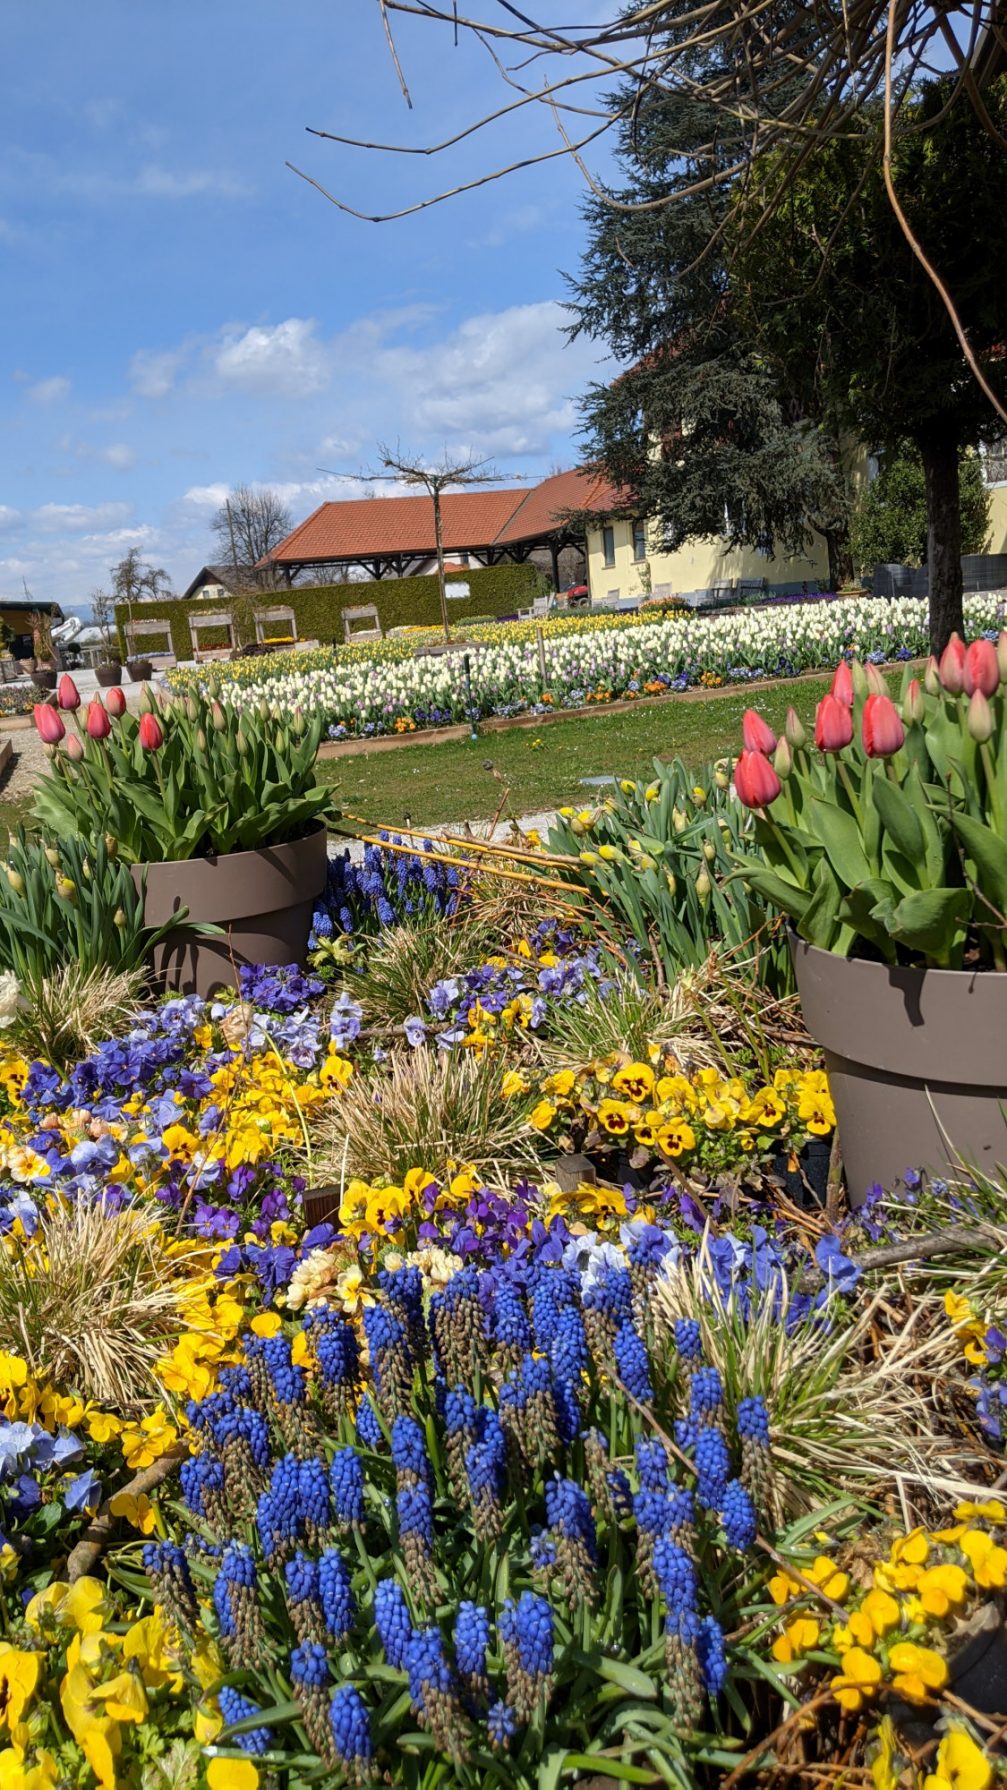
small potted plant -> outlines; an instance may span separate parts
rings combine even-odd
[[[733,773],[737,795],[753,811],[756,852],[738,853],[740,874],[759,895],[791,918],[794,961],[805,1021],[825,1053],[851,1199],[859,1204],[875,1181],[890,1186],[912,1167],[943,1168],[955,1154],[989,1171],[1007,1156],[1007,811],[1007,633],[965,646],[956,635],[921,681],[905,672],[898,706],[876,667],[842,663],[818,709],[813,746],[792,709],[780,741],[754,709],[743,718],[744,749]]]
[[[98,684],[103,688],[111,688],[121,686],[123,667],[121,658],[115,648],[106,648],[102,658],[96,666],[95,671]]]
[[[39,690],[50,691],[55,690],[57,677],[49,616],[35,609],[31,616],[33,651],[32,681]]]
[[[126,668],[131,680],[140,683],[145,683],[150,681],[153,675],[153,665],[150,658],[142,655],[128,658],[126,662]]]
[[[145,690],[138,713],[131,713],[119,688],[91,702],[81,723],[79,698],[71,678],[63,679],[59,690],[60,709],[71,718],[69,734],[59,711],[36,708],[36,723],[53,756],[49,772],[36,788],[34,815],[57,838],[101,833],[115,840],[118,856],[132,866],[137,886],[145,892],[145,924],[158,929],[185,907],[190,925],[157,945],[152,965],[165,987],[204,995],[233,982],[235,965],[305,962],[313,908],[327,877],[327,820],[334,817],[329,789],[316,781],[315,760],[323,726],[322,717],[275,720],[266,704],[242,712],[212,696],[171,696]]]

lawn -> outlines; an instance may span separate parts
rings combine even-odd
[[[829,679],[786,681],[755,696],[743,689],[703,700],[669,698],[666,702],[617,713],[600,708],[595,714],[553,722],[538,730],[527,728],[483,735],[477,742],[456,742],[366,754],[324,763],[321,774],[335,785],[345,812],[389,824],[433,825],[492,817],[505,797],[504,815],[529,815],[570,803],[583,805],[599,798],[601,791],[583,780],[613,774],[635,778],[649,774],[653,758],[680,756],[694,766],[740,750],[741,719],[746,706],[756,706],[779,729],[791,703],[808,725]],[[888,674],[893,692],[899,689],[901,670]]]

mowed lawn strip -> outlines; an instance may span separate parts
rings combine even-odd
[[[749,705],[757,708],[775,729],[780,730],[791,704],[811,732],[816,704],[829,687],[830,678],[782,682],[768,691],[746,692],[743,688],[704,700],[675,700],[613,715],[600,706],[596,713],[549,723],[538,731],[526,727],[484,735],[478,740],[363,754],[322,764],[319,774],[336,788],[342,810],[377,822],[423,826],[491,818],[507,793],[504,817],[536,814],[568,804],[587,807],[604,796],[604,789],[584,787],[581,779],[606,776],[649,778],[654,758],[680,757],[694,766],[740,751],[742,714]],[[886,674],[894,696],[901,686],[901,668]]]

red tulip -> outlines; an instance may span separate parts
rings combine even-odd
[[[865,752],[870,757],[889,757],[900,749],[904,742],[905,733],[902,721],[894,705],[888,695],[872,694],[867,697],[862,714],[862,735]]]
[[[126,696],[119,686],[112,686],[107,690],[105,698],[105,705],[109,714],[116,718],[120,717],[125,713],[127,706]]]
[[[831,687],[831,695],[834,699],[852,709],[854,695],[852,674],[849,664],[844,660],[839,663],[834,674]]]
[[[99,700],[92,700],[88,706],[86,721],[86,730],[89,737],[95,740],[101,740],[107,738],[111,732],[111,724],[109,716],[105,708]]]
[[[60,708],[67,711],[74,711],[79,707],[81,700],[80,694],[72,677],[65,673],[60,678],[57,690],[57,699]]]
[[[84,748],[78,733],[69,733],[65,739],[64,751],[67,757],[75,763],[80,761],[84,755]]]
[[[782,785],[776,771],[761,751],[744,750],[735,767],[734,774],[735,789],[739,799],[750,808],[759,809],[770,805],[781,792]]]
[[[815,741],[819,749],[827,752],[838,751],[851,743],[853,735],[853,722],[850,707],[832,693],[822,698],[818,706],[815,723]]]
[[[164,743],[164,732],[156,715],[151,712],[147,712],[140,717],[138,732],[141,745],[146,751],[157,751]]]
[[[996,648],[992,642],[983,637],[972,642],[966,651],[964,665],[964,690],[970,696],[978,689],[987,698],[995,694],[999,686],[1000,676]]]
[[[776,744],[776,736],[763,718],[754,709],[750,708],[744,712],[742,726],[743,739],[745,750],[750,753],[759,753],[767,755],[774,751]]]
[[[966,653],[964,645],[958,633],[953,633],[939,661],[939,674],[941,683],[945,691],[954,694],[960,694],[964,686],[964,678]]]
[[[55,745],[65,736],[65,727],[57,710],[49,704],[35,704],[33,711],[35,724],[40,737],[46,744]]]

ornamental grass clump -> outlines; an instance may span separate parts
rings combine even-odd
[[[735,847],[741,881],[789,916],[803,940],[842,956],[865,955],[888,962],[954,969],[977,967],[1007,969],[1007,631],[996,640],[981,636],[967,647],[954,635],[939,662],[931,657],[922,681],[905,673],[898,705],[874,666],[842,662],[817,710],[813,749],[793,709],[779,742],[755,710],[745,713],[743,751],[734,771],[740,800],[754,810],[758,855]]]
[[[51,770],[37,787],[33,812],[42,825],[61,839],[107,837],[125,863],[161,862],[265,848],[296,840],[332,814],[330,791],[316,780],[315,758],[322,735],[322,720],[296,709],[284,718],[263,698],[241,709],[220,704],[217,691],[176,696],[145,685],[138,716],[131,713],[117,688],[89,703],[83,725],[77,716],[81,701],[70,677],[63,677],[59,690],[60,709],[71,717],[69,732],[59,709],[36,704],[35,724],[51,755]]]
[[[229,1671],[217,1746],[226,1758],[254,1752],[263,1767],[360,1783],[388,1777],[408,1790],[444,1783],[533,1790],[593,1771],[687,1786],[731,1768],[758,1713],[766,1675],[749,1638],[769,1612],[759,1540],[761,1495],[769,1470],[770,1412],[757,1394],[733,1407],[717,1371],[704,1361],[695,1326],[655,1351],[648,1317],[655,1265],[643,1250],[585,1283],[555,1262],[527,1260],[519,1272],[462,1270],[430,1297],[415,1266],[383,1270],[363,1314],[366,1368],[353,1325],[336,1306],[316,1304],[293,1333],[274,1320],[245,1342],[244,1359],[187,1412],[200,1451],[182,1472],[190,1533],[181,1562],[153,1543],[144,1552],[155,1595],[186,1605],[182,1623],[194,1644],[217,1638]]]

